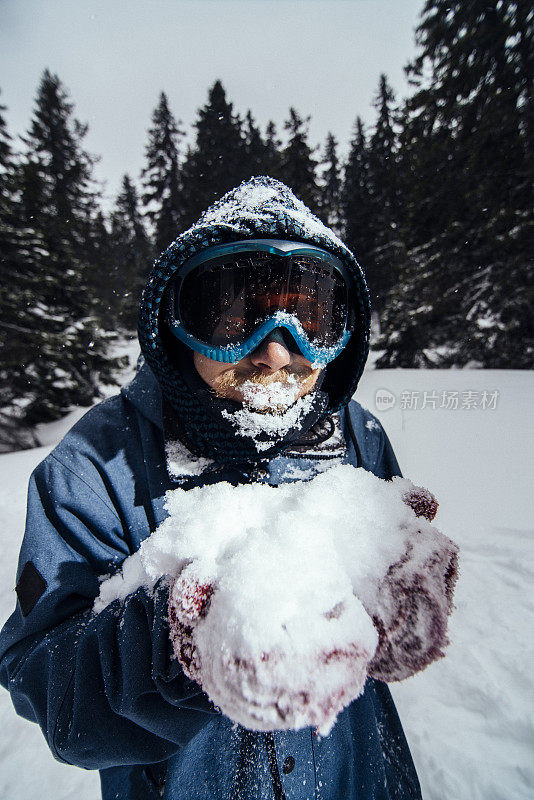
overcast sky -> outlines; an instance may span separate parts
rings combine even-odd
[[[0,0],[0,101],[7,106],[7,120],[11,134],[23,133],[28,127],[38,82],[45,66],[59,75],[75,104],[76,117],[90,125],[85,147],[102,157],[96,175],[106,181],[105,193],[110,200],[117,192],[123,172],[137,179],[143,162],[146,132],[161,89],[167,93],[172,110],[190,136],[197,109],[206,102],[208,87],[220,77],[235,110],[244,115],[248,107],[263,128],[270,118],[276,122],[280,133],[291,104],[303,115],[311,114],[310,143],[323,145],[327,132],[331,129],[340,143],[341,152],[346,152],[357,113],[370,125],[375,120],[371,103],[381,72],[385,72],[399,97],[408,93],[403,67],[414,54],[414,32],[424,0],[127,0]]]

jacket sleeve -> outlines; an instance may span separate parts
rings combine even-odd
[[[380,436],[379,454],[373,470],[376,470],[375,474],[379,474],[379,477],[389,480],[396,476],[402,477],[402,475],[397,459],[390,441],[383,427],[381,425]]]
[[[0,635],[0,681],[9,690],[17,713],[39,724],[56,759],[87,768],[102,768],[124,764],[157,762],[173,755],[213,717],[215,709],[196,684],[186,678],[171,654],[167,617],[168,590],[161,581],[153,592],[141,587],[122,604],[117,600],[97,615],[91,609],[99,588],[99,577],[115,570],[129,553],[119,515],[105,492],[94,489],[51,455],[36,470],[30,480],[26,530],[21,550],[17,578],[18,605]]]
[[[403,477],[391,444],[387,435],[379,420],[372,414],[353,399],[347,407],[349,442],[359,453],[362,467],[382,479],[389,480],[395,476]]]

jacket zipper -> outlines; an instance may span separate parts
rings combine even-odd
[[[264,733],[264,739],[267,752],[272,783],[274,800],[286,800],[276,759],[276,754],[274,742],[274,737],[272,732]]]

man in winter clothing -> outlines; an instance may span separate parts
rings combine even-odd
[[[30,477],[27,524],[17,575],[17,607],[1,634],[0,680],[10,692],[17,712],[40,725],[54,756],[63,762],[100,770],[103,800],[267,798],[294,800],[420,799],[417,776],[389,690],[383,682],[368,678],[363,694],[342,711],[329,736],[318,737],[312,728],[262,733],[246,730],[220,713],[174,658],[168,623],[168,586],[161,580],[153,593],[141,587],[123,602],[115,601],[96,614],[91,611],[102,577],[116,571],[165,518],[164,495],[172,488],[188,489],[218,482],[279,484],[313,476],[334,463],[348,462],[386,479],[401,474],[391,447],[379,422],[352,399],[368,354],[369,306],[365,280],[352,254],[284,185],[267,178],[255,178],[227,194],[171,245],[154,266],[140,308],[139,335],[144,362],[130,385],[86,414]],[[233,334],[212,258],[206,266],[205,253],[235,257],[237,248],[278,256],[285,270],[287,253],[300,281],[304,279],[298,249],[316,254],[324,286],[346,286],[345,331],[329,308],[309,319],[306,310],[275,297],[276,308],[267,307],[267,327],[255,327],[255,312],[242,307],[238,327],[251,323],[243,350],[243,335]],[[261,388],[279,374],[310,400],[296,425],[255,438],[232,423],[251,376]],[[198,267],[192,291],[188,302],[187,269]],[[208,317],[217,302],[219,311],[215,322]],[[254,282],[254,267],[242,280]],[[327,319],[321,331],[313,325]]]

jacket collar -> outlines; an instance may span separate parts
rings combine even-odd
[[[139,412],[160,429],[163,430],[162,411],[162,396],[160,387],[154,375],[144,360],[132,381],[121,389],[121,393],[128,401],[132,403]]]

